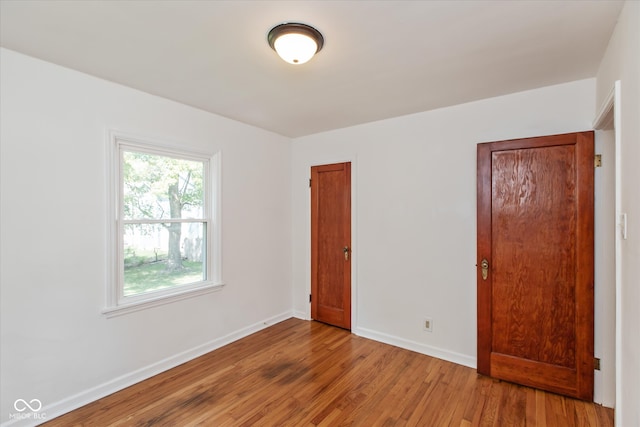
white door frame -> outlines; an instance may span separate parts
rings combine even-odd
[[[618,79],[607,97],[602,104],[593,123],[593,128],[599,130],[610,129],[613,124],[615,147],[614,173],[615,177],[615,227],[616,231],[615,236],[615,349],[615,402],[614,406],[617,413],[621,413],[621,388],[622,384],[621,377],[622,344],[621,335],[621,327],[622,317],[621,304],[622,284],[621,263],[622,233],[627,231],[621,228],[625,226],[624,215],[621,211],[621,107],[621,83]],[[620,417],[615,417],[615,426],[620,427]]]

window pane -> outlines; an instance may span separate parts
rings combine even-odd
[[[203,188],[204,168],[204,162],[179,159],[159,155],[135,152],[123,151],[123,201],[124,219],[130,219],[203,218],[204,194]]]
[[[170,224],[125,224],[124,229],[124,296],[130,296],[157,290],[204,281],[207,277],[206,270],[206,258],[205,223],[172,223]]]

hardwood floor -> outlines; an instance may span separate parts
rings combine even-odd
[[[598,426],[613,427],[613,409],[480,376],[473,369],[356,336],[347,331],[315,322],[289,319],[168,371],[50,421],[45,426],[252,426],[465,426]]]

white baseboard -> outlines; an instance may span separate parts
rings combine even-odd
[[[475,357],[470,356],[435,347],[398,337],[365,328],[358,328],[351,331],[356,335],[360,336],[416,352],[448,361],[475,369],[477,366],[477,361]]]
[[[297,311],[297,310],[293,312],[293,317],[298,319],[305,320],[311,320],[307,313],[302,311]]]
[[[293,312],[286,312],[253,324],[224,336],[175,355],[119,377],[49,405],[43,406],[36,415],[40,417],[37,421],[31,418],[13,419],[2,423],[1,427],[17,427],[36,426],[118,391],[201,356],[212,351],[294,316]]]

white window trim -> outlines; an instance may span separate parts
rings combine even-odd
[[[114,317],[221,290],[225,286],[222,281],[221,242],[221,152],[202,152],[183,148],[178,145],[151,138],[137,136],[119,131],[109,130],[107,137],[106,151],[107,167],[107,233],[106,240],[108,245],[106,260],[106,305],[101,312],[108,318]],[[123,281],[121,263],[123,258],[121,234],[122,226],[120,219],[123,211],[120,203],[122,199],[122,185],[120,153],[122,147],[136,151],[145,152],[205,162],[205,176],[208,192],[204,209],[209,225],[207,229],[207,281],[127,297],[123,296]]]

